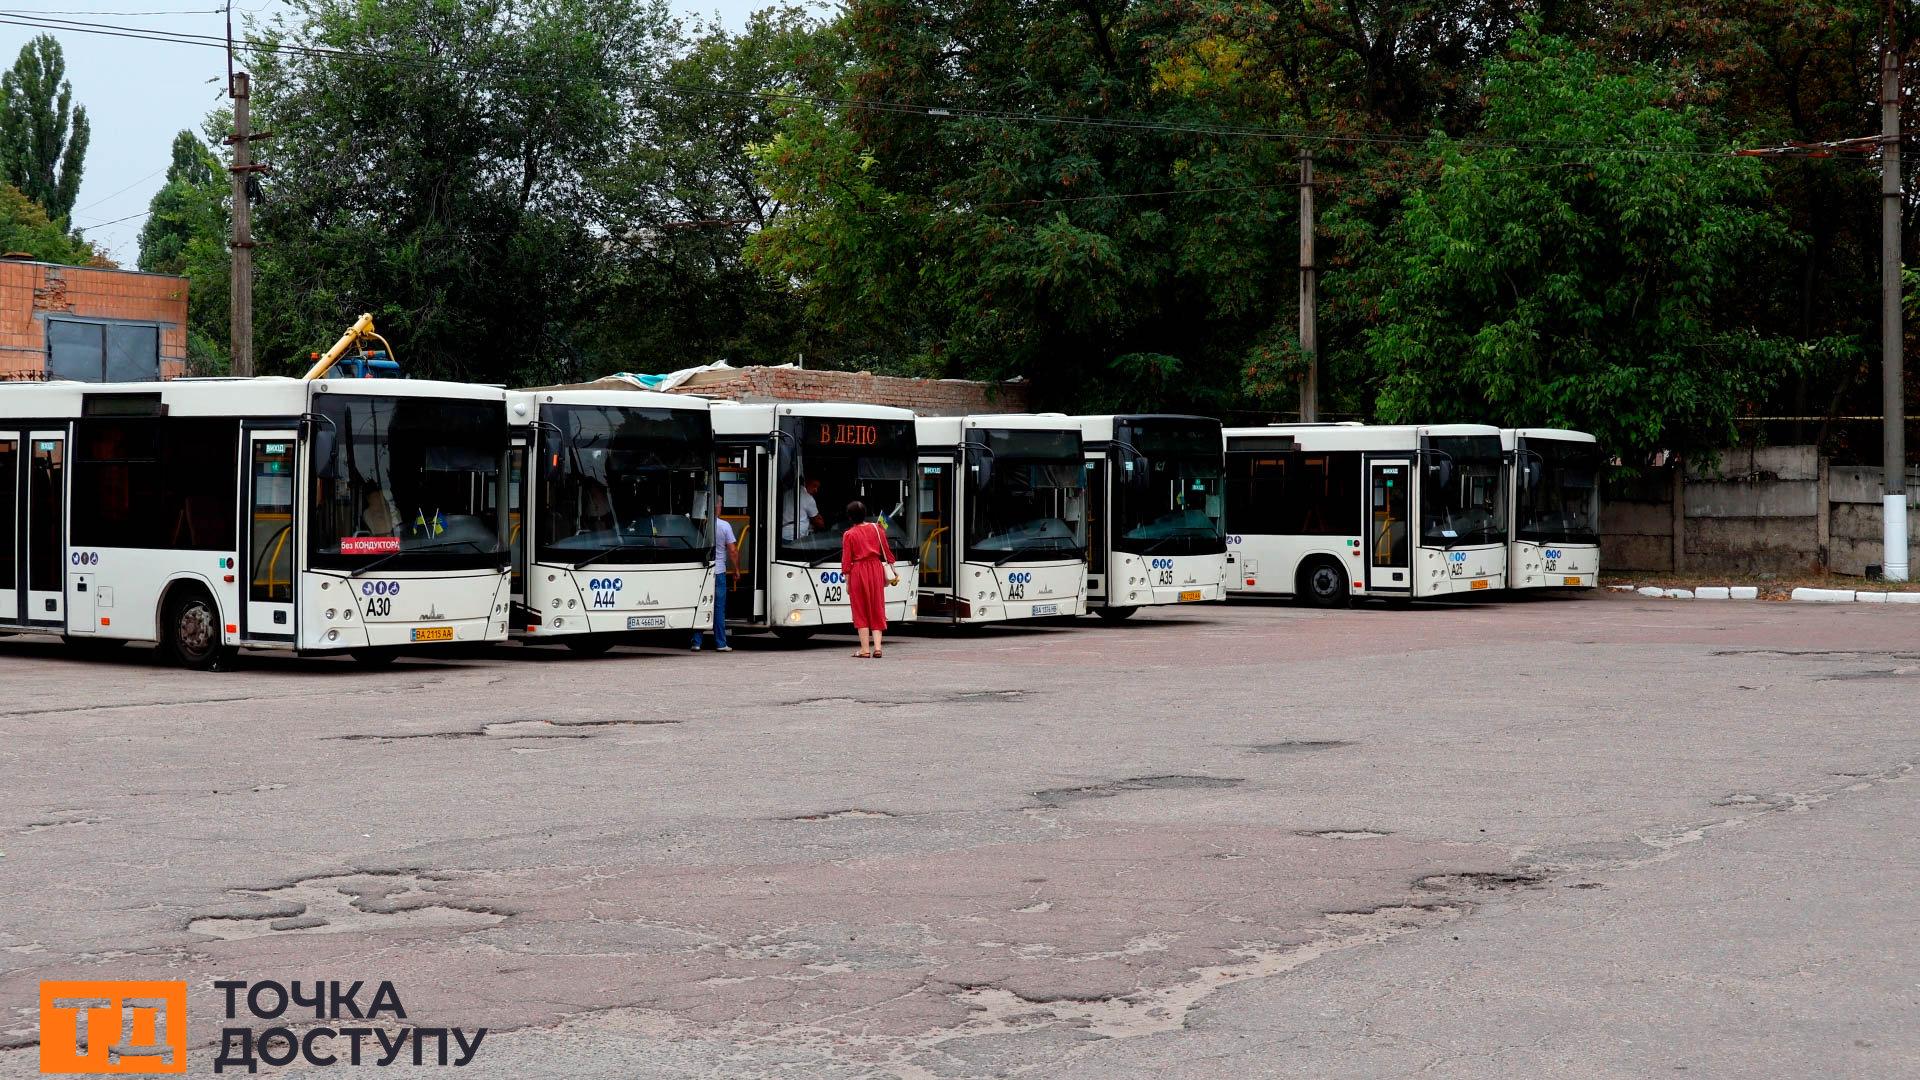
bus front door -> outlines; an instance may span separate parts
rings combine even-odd
[[[65,432],[56,431],[35,431],[28,434],[25,512],[27,517],[25,533],[26,605],[23,623],[62,626],[66,620],[64,604],[66,553],[63,506],[65,486]]]
[[[1368,574],[1367,591],[1373,593],[1409,593],[1411,589],[1410,536],[1411,461],[1407,459],[1376,460],[1369,464],[1370,496]]]
[[[295,431],[249,431],[248,459],[249,464],[248,513],[245,536],[243,579],[248,582],[242,636],[248,639],[287,642],[295,641],[294,604],[298,547],[296,524],[296,461],[297,435]]]

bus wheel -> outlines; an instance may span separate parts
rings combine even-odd
[[[1296,594],[1312,606],[1326,608],[1343,607],[1349,604],[1350,583],[1345,570],[1336,562],[1330,559],[1315,559],[1301,569]]]
[[[1136,606],[1113,607],[1109,606],[1101,606],[1094,609],[1097,615],[1107,622],[1118,622],[1123,621],[1130,617],[1138,610]]]
[[[771,629],[775,638],[783,644],[792,645],[802,643],[810,639],[815,634],[815,627],[775,627]]]
[[[389,666],[398,658],[398,651],[390,648],[366,648],[351,650],[351,655],[360,667],[368,669],[377,669]]]
[[[162,629],[164,651],[180,666],[193,670],[212,670],[220,665],[230,651],[222,644],[218,611],[211,597],[198,587],[184,586],[173,591],[166,606]]]
[[[577,656],[598,656],[607,653],[616,643],[612,635],[582,635],[570,637],[565,640],[566,647]]]

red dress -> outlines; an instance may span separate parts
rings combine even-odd
[[[884,589],[893,557],[882,528],[873,522],[854,524],[843,536],[842,563],[854,625],[858,628],[884,630],[887,626],[885,611]]]

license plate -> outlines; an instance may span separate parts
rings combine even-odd
[[[1058,614],[1058,604],[1035,604],[1032,609],[1032,616],[1054,615]]]
[[[667,627],[667,620],[665,616],[630,616],[627,620],[627,628],[631,630],[640,629],[658,629]]]
[[[1194,602],[1203,600],[1203,590],[1186,590],[1180,592],[1178,598],[1180,602]]]
[[[452,641],[455,637],[455,629],[450,626],[435,626],[431,627],[414,628],[411,632],[411,640],[415,642]]]
[[[1563,584],[1566,586],[1578,586],[1582,584],[1582,578],[1578,576],[1568,576],[1563,578]]]
[[[1490,588],[1490,582],[1486,579],[1477,579],[1470,582],[1470,590],[1484,590]]]

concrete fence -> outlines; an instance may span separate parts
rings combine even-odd
[[[1793,573],[1824,569],[1843,574],[1864,575],[1867,565],[1881,563],[1881,470],[1877,467],[1832,466],[1811,446],[1778,446],[1725,451],[1711,467],[1699,464],[1651,470],[1604,501],[1601,518],[1603,567],[1614,570],[1750,573]],[[1909,468],[1909,506],[1920,505],[1920,468]],[[1920,551],[1920,514],[1909,511],[1912,549]]]

